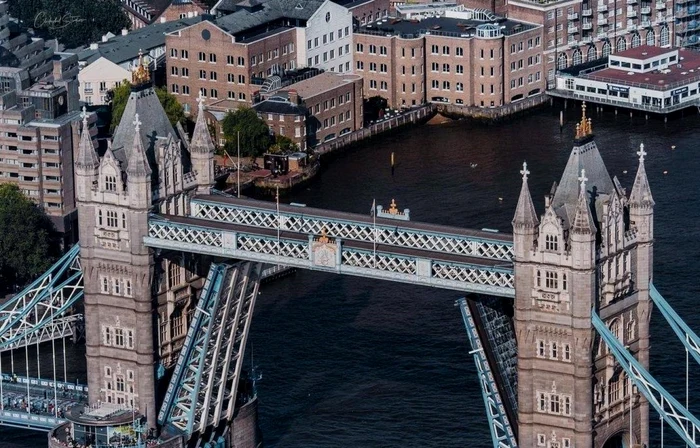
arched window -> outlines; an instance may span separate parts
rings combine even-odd
[[[590,46],[587,52],[587,59],[588,61],[592,61],[597,59],[597,50],[595,46]]]
[[[573,53],[572,58],[572,65],[576,66],[577,65],[581,64],[583,62],[583,58],[582,53],[580,49],[576,49]]]
[[[116,390],[120,392],[124,392],[125,390],[125,385],[124,378],[122,377],[118,377],[116,380]]]
[[[639,34],[638,33],[634,33],[632,36],[631,43],[631,47],[634,48],[639,47],[641,44],[641,38]]]
[[[539,270],[537,270],[536,275],[536,285],[537,287],[541,287],[541,280],[542,276],[541,275],[541,271]]]
[[[655,34],[654,30],[649,30],[646,35],[646,45],[653,46],[655,45]]]
[[[181,283],[180,272],[180,266],[176,261],[172,261],[169,266],[169,284],[170,288],[178,285]]]
[[[624,37],[620,37],[617,42],[616,50],[619,52],[626,50],[627,46],[626,39],[625,41]]]
[[[98,210],[98,225],[101,226],[103,225],[103,215],[102,210]]]
[[[621,342],[622,342],[620,332],[620,323],[619,319],[616,319],[611,322],[610,326],[610,330],[613,335]]]
[[[611,46],[609,42],[607,41],[603,44],[602,51],[602,56],[605,57],[609,56],[611,52]]]
[[[122,228],[126,229],[127,225],[126,217],[125,213],[122,213]]]
[[[557,68],[560,69],[564,69],[567,67],[568,63],[568,59],[566,55],[567,54],[562,53],[558,58],[557,64]]]
[[[663,47],[669,45],[669,30],[667,26],[663,26],[660,31],[659,45]]]

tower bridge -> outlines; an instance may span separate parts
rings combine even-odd
[[[279,265],[449,289],[467,297],[458,301],[475,362],[494,447],[600,448],[649,446],[649,416],[652,409],[690,446],[700,446],[700,422],[649,373],[649,320],[655,303],[687,349],[700,361],[700,341],[653,285],[654,203],[644,167],[645,148],[639,149],[639,168],[629,194],[607,170],[595,143],[590,118],[582,117],[564,173],[544,201],[544,213],[538,215],[528,187],[529,169],[523,164],[522,183],[511,235],[413,222],[408,210],[374,208],[370,216],[229,197],[214,190],[213,144],[207,130],[202,99],[191,139],[180,126],[171,126],[151,86],[144,66],[138,66],[125,112],[107,151],[99,156],[90,137],[85,113],[76,164],[76,189],[79,213],[80,245],[72,249],[52,269],[0,308],[0,350],[23,346],[29,363],[28,347],[40,340],[54,341],[64,338],[59,323],[71,319],[85,322],[88,396],[79,412],[57,413],[59,383],[54,362],[52,381],[26,378],[28,403],[41,391],[28,385],[45,381],[44,400],[54,400],[53,417],[42,418],[33,407],[10,411],[1,399],[2,424],[32,419],[31,428],[47,428],[51,447],[70,446],[73,440],[83,444],[134,446],[145,443],[168,447],[201,446],[255,447],[261,444],[256,422],[256,391],[243,368],[245,348],[264,265]],[[0,383],[0,395],[20,391],[12,375]],[[0,365],[0,375],[8,375],[7,366]]]

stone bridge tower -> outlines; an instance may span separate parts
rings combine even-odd
[[[149,427],[156,428],[158,378],[177,355],[178,345],[171,340],[178,339],[180,346],[189,323],[187,309],[178,309],[176,302],[183,308],[196,301],[196,289],[191,286],[204,281],[192,271],[204,269],[192,269],[180,254],[168,259],[166,254],[155,259],[153,251],[141,243],[148,232],[148,215],[153,211],[178,215],[188,213],[189,199],[198,190],[206,193],[213,180],[213,144],[202,136],[203,113],[197,124],[197,137],[191,158],[182,126],[172,127],[151,84],[147,68],[140,63],[132,74],[132,89],[121,120],[103,156],[98,156],[84,120],[75,171],[79,216],[81,259],[84,272],[85,310],[88,382],[91,402],[113,403],[135,408],[147,418]],[[200,172],[199,178],[192,169],[193,165]]]
[[[523,182],[515,216],[513,220],[516,282],[515,327],[518,344],[518,426],[520,446],[552,448],[607,448],[648,446],[649,405],[636,389],[597,335],[591,324],[591,310],[595,309],[611,330],[647,369],[649,361],[649,324],[650,314],[649,285],[652,273],[653,202],[644,167],[644,148],[640,147],[638,172],[629,198],[616,178],[610,177],[593,138],[590,119],[586,119],[584,103],[582,120],[577,126],[576,139],[561,180],[545,199],[545,213],[538,219],[529,191],[527,166],[522,170]]]

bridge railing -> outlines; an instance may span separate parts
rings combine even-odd
[[[306,240],[299,236],[282,235],[278,238],[270,235],[242,232],[230,232],[222,229],[206,227],[206,222],[202,225],[177,222],[153,216],[149,221],[149,234],[143,240],[147,246],[196,253],[311,269],[439,287],[467,292],[477,292],[506,297],[514,297],[514,276],[512,267],[494,264],[480,264],[439,259],[440,253],[421,251],[404,251],[405,253],[394,253],[387,247],[374,251],[371,245],[361,245],[338,238],[316,237],[309,236]]]
[[[308,235],[319,235],[325,232],[328,237],[414,249],[443,252],[457,255],[506,261],[511,261],[513,257],[513,244],[511,236],[480,231],[474,231],[414,222],[401,222],[384,219],[374,220],[370,217],[358,214],[322,210],[304,207],[300,208],[282,204],[278,210],[275,204],[259,201],[213,196],[211,200],[196,198],[191,201],[191,217],[212,221],[274,230],[287,231]]]

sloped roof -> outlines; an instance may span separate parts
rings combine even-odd
[[[119,160],[122,169],[125,169],[134,143],[134,124],[136,113],[139,115],[141,140],[146,154],[151,162],[155,162],[155,150],[157,138],[166,138],[170,135],[178,137],[167,116],[153,88],[150,87],[131,92],[121,119],[114,133],[112,147],[115,157]]]
[[[270,113],[288,115],[305,115],[308,110],[304,107],[282,99],[281,100],[274,97],[258,103],[253,106],[253,109],[260,113]]]
[[[613,182],[609,174],[598,149],[591,136],[577,142],[573,148],[552,201],[552,206],[559,216],[563,218],[566,227],[574,220],[580,191],[580,183],[579,178],[584,168],[587,179],[587,191],[595,193],[597,204],[601,196],[607,196],[613,193],[615,189]]]
[[[267,23],[283,18],[307,20],[313,16],[314,14],[324,2],[320,0],[268,0],[262,4],[262,9],[252,12],[245,10],[240,10],[216,20],[217,25],[231,34],[236,34]]]

